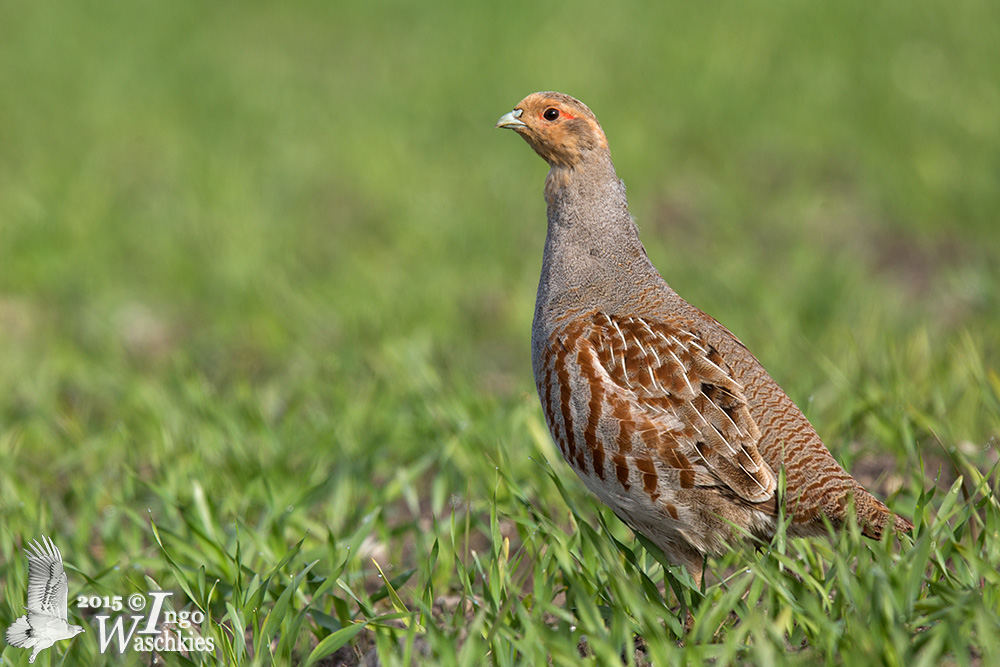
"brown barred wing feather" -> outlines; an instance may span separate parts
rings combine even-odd
[[[681,460],[694,469],[696,483],[701,486],[717,485],[726,486],[748,503],[762,503],[773,498],[776,486],[775,474],[762,458],[758,448],[761,432],[752,416],[742,387],[733,378],[722,356],[681,322],[671,323],[633,316],[619,317],[596,313],[585,335],[599,363],[599,379],[617,389],[613,393],[626,398],[633,414],[630,419],[656,427],[659,461],[676,468]]]

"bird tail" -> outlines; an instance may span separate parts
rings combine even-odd
[[[898,515],[893,515],[894,524],[894,528],[897,532],[906,533],[910,532],[914,526],[912,522],[905,518]]]
[[[907,533],[912,530],[913,524],[905,518],[894,514],[880,501],[869,493],[857,483],[854,500],[856,507],[857,518],[863,535],[873,539],[880,539],[886,528],[902,533]]]
[[[20,648],[24,648],[31,647],[34,643],[33,631],[27,620],[27,615],[19,617],[7,630],[6,637],[8,644]]]

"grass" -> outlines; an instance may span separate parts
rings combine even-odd
[[[1000,533],[996,467],[1000,417],[1000,233],[1000,128],[995,3],[840,3],[836,7],[779,2],[657,8],[464,3],[351,5],[302,1],[281,4],[10,2],[0,7],[0,489],[0,627],[20,615],[27,575],[23,542],[47,533],[68,563],[71,618],[88,632],[41,653],[37,664],[149,664],[149,655],[100,653],[96,611],[77,608],[76,597],[171,591],[169,610],[203,614],[197,633],[214,641],[215,653],[162,654],[165,664],[458,664],[998,664]],[[543,165],[521,142],[491,125],[526,93],[560,89],[585,99],[603,122],[651,256],[675,289],[737,332],[802,408],[846,467],[916,524],[913,536],[876,544],[851,531],[830,539],[784,540],[710,561],[707,587],[696,591],[684,571],[665,567],[583,489],[548,440],[531,380],[528,334],[544,230]],[[28,652],[3,645],[0,664],[26,664]],[[681,633],[687,608],[695,625]]]

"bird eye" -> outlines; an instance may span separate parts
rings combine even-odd
[[[554,108],[547,108],[543,114],[543,118],[548,121],[554,121],[559,117],[560,113],[558,109]]]

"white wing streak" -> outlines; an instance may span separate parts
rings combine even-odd
[[[26,549],[29,565],[28,593],[26,609],[33,614],[41,614],[54,616],[63,621],[67,620],[68,579],[64,569],[61,553],[48,537],[43,536],[41,543],[33,540]]]

